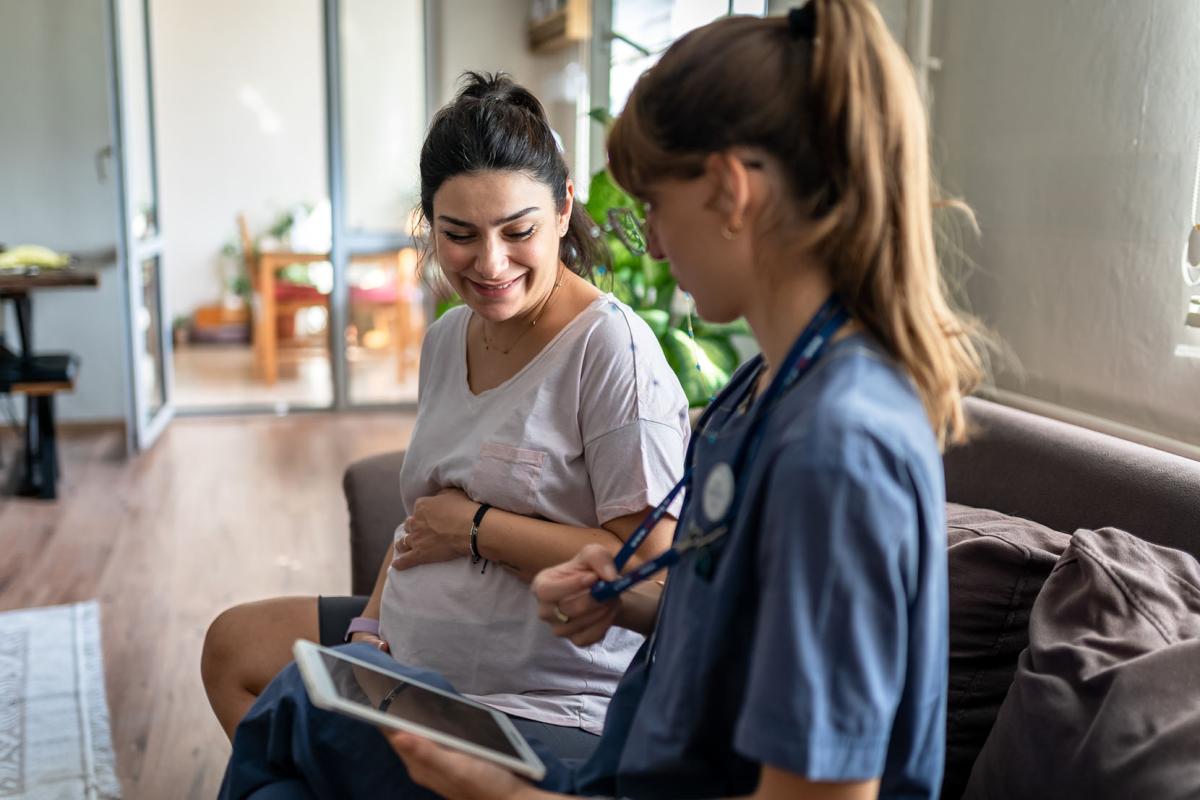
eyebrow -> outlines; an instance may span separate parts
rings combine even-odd
[[[528,207],[506,217],[493,221],[492,225],[497,226],[505,224],[516,220],[530,213],[538,210],[538,207]],[[473,228],[476,227],[471,223],[445,215],[439,215],[437,219],[460,227]]]

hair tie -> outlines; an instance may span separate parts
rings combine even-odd
[[[804,6],[791,9],[788,14],[788,23],[791,36],[795,39],[813,40],[816,33],[816,0],[809,0]]]

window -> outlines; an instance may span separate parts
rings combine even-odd
[[[609,112],[615,115],[620,112],[640,74],[648,69],[674,41],[691,31],[721,17],[732,14],[748,14],[762,16],[766,10],[766,0],[612,0],[612,34],[609,76]]]

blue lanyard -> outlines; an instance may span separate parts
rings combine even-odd
[[[830,296],[810,321],[785,358],[779,370],[761,399],[748,431],[734,457],[730,472],[735,478],[732,498],[721,517],[709,531],[699,530],[675,542],[670,549],[612,581],[600,581],[593,585],[590,593],[599,602],[605,602],[661,570],[677,563],[685,551],[709,545],[724,536],[735,518],[743,496],[743,488],[736,480],[737,475],[756,455],[764,437],[771,410],[779,397],[804,377],[824,352],[829,342],[849,316],[835,296]],[[614,558],[615,566],[619,573],[664,515],[676,496],[689,486],[693,473],[692,463],[695,445],[719,402],[713,402],[704,412],[689,445],[686,461],[688,466],[683,476],[662,501],[645,517]],[[752,390],[755,378],[748,381],[744,396]]]

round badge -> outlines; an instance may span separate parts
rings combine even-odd
[[[708,520],[715,523],[723,520],[733,501],[735,490],[735,481],[733,472],[729,465],[723,462],[717,464],[710,472],[705,482],[702,495],[702,509],[705,516]]]

